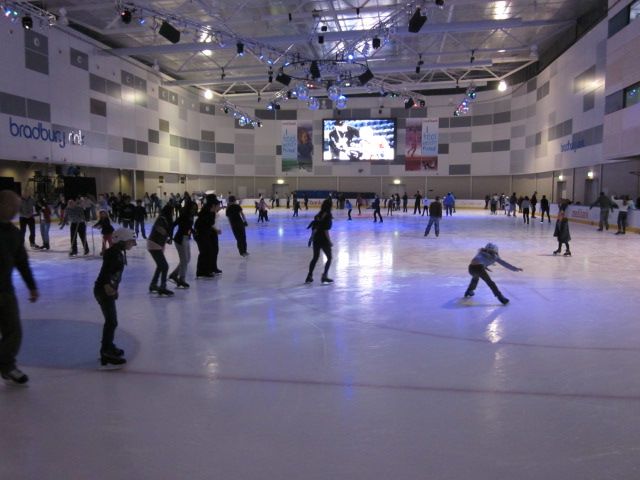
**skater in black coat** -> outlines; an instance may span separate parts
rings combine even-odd
[[[569,247],[569,243],[571,239],[568,221],[566,217],[565,211],[561,210],[558,214],[554,233],[554,237],[557,237],[558,242],[558,246],[557,250],[553,252],[554,255],[559,254],[563,243],[565,244],[566,248],[564,256],[571,256],[571,252]]]

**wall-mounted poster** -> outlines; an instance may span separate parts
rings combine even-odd
[[[311,172],[312,168],[314,148],[313,141],[313,132],[311,122],[297,121],[282,121],[282,171],[302,171]]]
[[[438,118],[432,118],[430,119],[407,119],[405,124],[406,132],[405,171],[420,171],[437,170],[438,164]]]

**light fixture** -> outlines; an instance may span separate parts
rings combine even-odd
[[[160,35],[172,43],[175,44],[179,43],[181,34],[181,32],[167,22],[163,21],[158,32]]]
[[[381,45],[381,41],[379,37],[378,38],[377,36],[373,38],[372,43],[372,48],[375,50],[379,49]]]
[[[418,65],[417,64],[415,71],[416,74],[420,74],[421,70],[420,66]]]
[[[417,8],[412,17],[410,18],[408,26],[408,31],[412,33],[418,33],[426,21],[428,16],[422,14],[421,9]]]
[[[336,108],[340,110],[346,108],[347,104],[347,99],[344,95],[340,95],[336,101],[335,104]]]
[[[321,75],[321,73],[318,64],[316,60],[312,60],[309,71],[311,76],[314,80],[320,79]]]
[[[361,84],[364,85],[372,79],[375,77],[368,67],[365,72],[358,76],[358,78]]]
[[[130,24],[132,19],[132,13],[129,9],[125,9],[120,12],[120,16],[123,23],[128,24]]]
[[[442,9],[443,8],[445,3],[444,0],[435,0],[435,5],[438,7]]]
[[[284,180],[282,179],[277,179],[277,184],[281,184],[280,185],[284,184]]]
[[[425,107],[426,103],[424,100],[420,100],[419,103],[420,107],[423,108]]]
[[[414,107],[414,100],[410,97],[406,97],[404,100],[404,105],[405,109],[410,109],[413,105]]]
[[[310,95],[309,94],[309,89],[305,86],[304,85],[297,88],[297,95],[298,99],[304,101],[308,99],[309,99]]]
[[[339,98],[342,93],[342,89],[338,86],[337,85],[333,85],[329,87],[328,86],[327,91],[328,96],[332,101],[336,101]]]
[[[33,26],[33,20],[29,15],[22,17],[22,27],[26,30],[30,30]]]
[[[154,58],[154,61],[152,65],[152,69],[155,71],[160,71],[160,66],[159,66],[157,58]]]
[[[505,81],[503,80],[501,80],[498,85],[498,90],[502,92],[502,91],[506,91],[507,87],[507,85]]]
[[[588,173],[587,171],[587,176],[589,179],[593,179],[594,177],[594,173],[593,171],[589,171]]]
[[[319,35],[318,38],[318,44],[323,44],[324,42],[324,35]]]
[[[309,97],[308,102],[308,108],[311,110],[316,110],[320,107],[320,103],[318,99],[314,97]]]
[[[224,79],[226,75],[224,69],[225,68],[222,68],[221,73],[221,80],[225,80]]]
[[[273,72],[271,68],[269,68],[268,75],[268,82],[271,83],[273,82]]]
[[[533,59],[537,59],[539,55],[538,54],[538,48],[536,44],[532,44],[530,48],[530,53],[529,57]]]
[[[399,185],[401,184],[401,180],[399,179],[394,179],[393,182],[395,185]]]
[[[213,93],[210,89],[206,89],[204,93],[204,97],[209,100],[213,98]]]
[[[346,56],[346,60],[350,63],[352,63],[353,62],[355,58],[355,54],[352,52],[348,52]]]
[[[559,181],[563,181],[564,178],[562,174],[560,174],[559,176],[558,174],[558,179]]]
[[[291,77],[283,72],[281,71],[276,77],[276,81],[286,86],[288,86],[291,82]]]
[[[240,42],[238,42],[237,45],[237,55],[240,56],[244,56],[244,44]]]

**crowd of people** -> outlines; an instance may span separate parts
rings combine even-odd
[[[134,201],[127,195],[101,194],[95,202],[89,194],[66,200],[61,195],[52,208],[42,199],[35,199],[26,191],[20,197],[8,190],[0,193],[0,312],[0,324],[2,335],[0,342],[0,373],[7,382],[18,385],[26,384],[29,378],[15,366],[15,360],[20,346],[21,332],[11,274],[14,268],[18,269],[29,289],[31,302],[38,299],[38,290],[29,266],[24,241],[27,231],[30,246],[35,249],[50,249],[49,230],[53,215],[58,217],[60,229],[69,226],[70,244],[69,257],[77,256],[79,245],[86,256],[89,252],[86,228],[88,222],[95,221],[92,227],[101,231],[103,263],[94,286],[94,295],[105,318],[100,349],[101,365],[105,368],[119,368],[125,364],[124,351],[115,345],[114,336],[118,324],[116,306],[119,285],[126,262],[126,254],[141,238],[146,240],[146,248],[156,267],[149,284],[149,292],[161,296],[174,296],[167,283],[171,281],[180,289],[188,289],[187,277],[191,256],[191,240],[196,242],[198,250],[195,278],[210,278],[223,274],[218,265],[220,227],[218,221],[223,203],[214,193],[198,199],[186,192],[182,195],[147,195]],[[321,278],[322,283],[332,283],[329,273],[333,244],[330,233],[333,222],[332,208],[347,209],[348,220],[352,220],[351,213],[354,205],[343,195],[333,195],[322,201],[319,211],[308,226],[312,233],[308,241],[313,253],[305,283],[309,284],[314,281],[313,273],[322,252],[326,257]],[[526,225],[539,214],[543,224],[545,212],[550,223],[550,203],[544,194],[538,203],[537,191],[530,196],[516,196],[515,192],[510,196],[486,195],[485,208],[491,207],[491,214],[497,214],[498,204],[508,217],[520,213]],[[488,275],[488,267],[497,263],[513,271],[522,271],[499,257],[497,244],[487,243],[470,262],[469,273],[472,278],[464,297],[473,296],[479,280],[483,280],[503,305],[509,302]],[[413,213],[430,217],[423,236],[428,236],[433,226],[436,236],[440,236],[440,224],[443,214],[452,215],[455,211],[455,197],[451,191],[442,200],[437,195],[433,201],[416,191]],[[626,234],[627,211],[636,207],[628,196],[613,198],[602,193],[590,207],[600,207],[599,231],[609,230],[608,217],[612,210],[618,209],[618,234]],[[248,222],[240,203],[235,196],[229,194],[226,213],[240,257],[248,257],[246,230]],[[565,212],[568,202],[564,201],[560,205],[553,236],[557,239],[558,247],[552,254],[560,254],[564,244],[564,256],[571,256],[569,224]],[[401,197],[397,193],[384,200],[388,216],[398,209],[408,213],[408,197],[406,193]],[[165,254],[165,246],[174,244],[180,261],[171,273]],[[261,196],[255,204],[259,222],[269,221],[267,201]],[[295,191],[290,197],[287,193],[287,208],[291,207],[295,218],[302,206]],[[375,222],[382,222],[380,197],[375,194],[371,206]],[[40,217],[41,247],[35,243],[35,217]],[[360,216],[366,203],[359,194],[354,200]],[[17,213],[19,217],[20,231],[10,223]],[[147,236],[145,220],[155,218]],[[308,209],[309,198],[303,193],[304,208]],[[272,206],[279,203],[272,194]]]

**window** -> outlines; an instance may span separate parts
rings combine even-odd
[[[631,4],[629,8],[629,22],[633,21],[640,18],[640,0],[637,0],[632,3]]]
[[[640,82],[635,84],[628,87],[624,89],[624,107],[626,108],[636,104],[640,102]],[[639,1],[635,3],[640,3]]]

